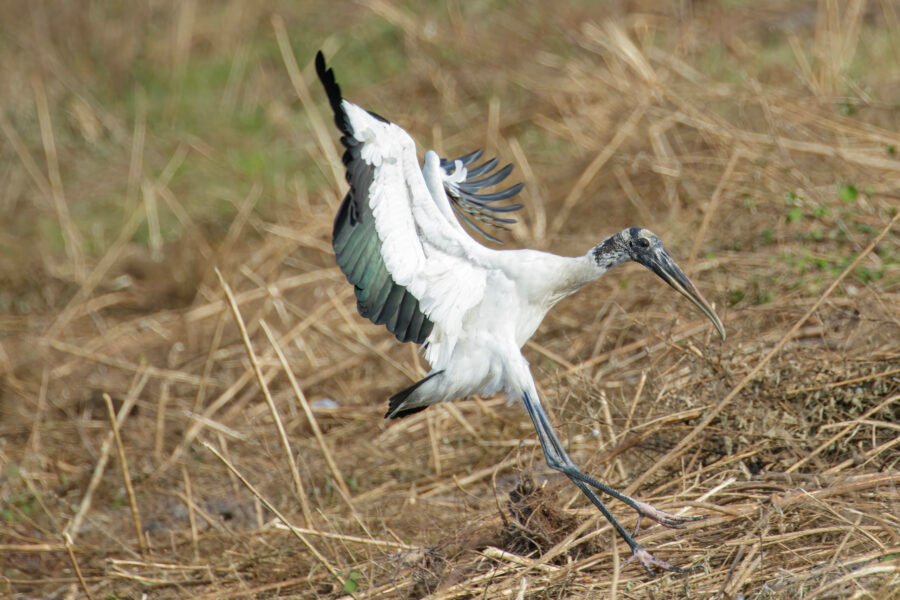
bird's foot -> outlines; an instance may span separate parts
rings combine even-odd
[[[702,515],[696,516],[686,516],[676,515],[660,510],[645,502],[635,501],[636,509],[640,516],[645,516],[662,525],[671,528],[684,528],[687,523],[703,520],[707,517]]]
[[[636,559],[645,569],[650,575],[654,575],[657,569],[664,571],[676,573],[685,573],[697,570],[699,567],[682,568],[655,557],[648,551],[639,545],[632,548],[632,557],[627,560],[626,563]]]

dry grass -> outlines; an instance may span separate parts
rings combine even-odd
[[[30,3],[5,4],[0,15],[10,34],[0,38],[1,105],[0,289],[0,590],[13,597],[170,598],[186,597],[431,598],[889,598],[900,590],[900,282],[897,211],[900,194],[900,9],[891,1],[617,3],[612,6],[451,2],[440,8],[380,1],[344,7],[234,3],[67,4],[57,15]],[[633,564],[607,524],[566,481],[546,469],[526,413],[500,399],[476,398],[432,409],[395,423],[382,420],[386,396],[422,375],[422,358],[355,314],[353,297],[330,255],[330,222],[339,197],[333,133],[309,67],[318,46],[324,46],[348,96],[398,121],[425,145],[453,155],[480,146],[517,164],[529,207],[511,243],[575,254],[622,227],[641,223],[661,235],[723,317],[730,339],[721,344],[694,310],[636,267],[621,269],[554,309],[525,351],[573,458],[588,470],[662,508],[709,516],[679,532],[644,523],[638,539],[660,557],[696,570],[650,577]],[[635,516],[615,503],[612,508],[631,526]]]

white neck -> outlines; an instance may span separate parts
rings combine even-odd
[[[586,285],[597,280],[602,276],[612,267],[625,261],[623,260],[612,260],[598,264],[594,255],[595,249],[592,248],[587,254],[581,256],[564,258],[564,262],[556,272],[552,286],[551,300],[553,304],[577,291]]]

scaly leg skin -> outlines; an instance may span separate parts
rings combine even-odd
[[[632,499],[634,503],[633,508],[638,512],[639,516],[644,516],[666,527],[679,529],[683,528],[689,523],[703,520],[708,517],[704,515],[690,516],[676,515],[657,509],[650,504]]]
[[[619,500],[636,511],[641,516],[646,517],[664,526],[671,528],[684,528],[687,523],[703,520],[707,516],[679,516],[658,509],[648,503],[639,501],[616,490],[579,471],[572,475],[587,484]]]
[[[655,558],[636,541],[621,525],[591,488],[607,494],[621,501],[636,511],[640,517],[645,516],[667,527],[676,528],[683,528],[686,523],[703,519],[703,516],[679,516],[659,510],[647,503],[638,501],[584,473],[572,462],[555,433],[544,410],[537,398],[525,392],[523,402],[533,422],[548,465],[553,469],[564,473],[585,495],[598,509],[632,550],[632,559],[637,559],[652,576],[655,568],[672,572],[681,573],[693,570],[676,567],[665,561]]]
[[[664,571],[679,573],[685,573],[698,570],[700,567],[698,566],[686,568],[675,566],[665,561],[656,558],[645,549],[639,545],[632,548],[632,555],[626,563],[632,560],[637,560],[651,576],[655,574],[654,568],[658,568]]]

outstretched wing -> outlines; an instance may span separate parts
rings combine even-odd
[[[485,238],[496,243],[503,242],[484,230],[484,225],[507,231],[517,220],[498,216],[521,210],[522,204],[497,205],[494,203],[512,198],[522,190],[524,183],[518,183],[502,190],[485,194],[482,189],[492,187],[506,180],[513,169],[511,163],[495,171],[499,161],[495,158],[488,160],[477,166],[470,166],[482,157],[483,151],[479,149],[452,160],[440,159],[440,165],[444,173],[444,188],[451,201],[453,209],[462,221]]]
[[[413,140],[398,126],[343,99],[332,70],[326,68],[321,51],[316,58],[316,68],[329,99],[345,150],[343,157],[350,189],[342,203],[334,224],[333,244],[338,264],[355,289],[360,313],[376,323],[383,324],[402,341],[428,342],[426,357],[432,365],[451,350],[461,330],[463,315],[483,299],[486,279],[484,259],[491,251],[478,244],[445,217],[431,193],[420,170]]]

